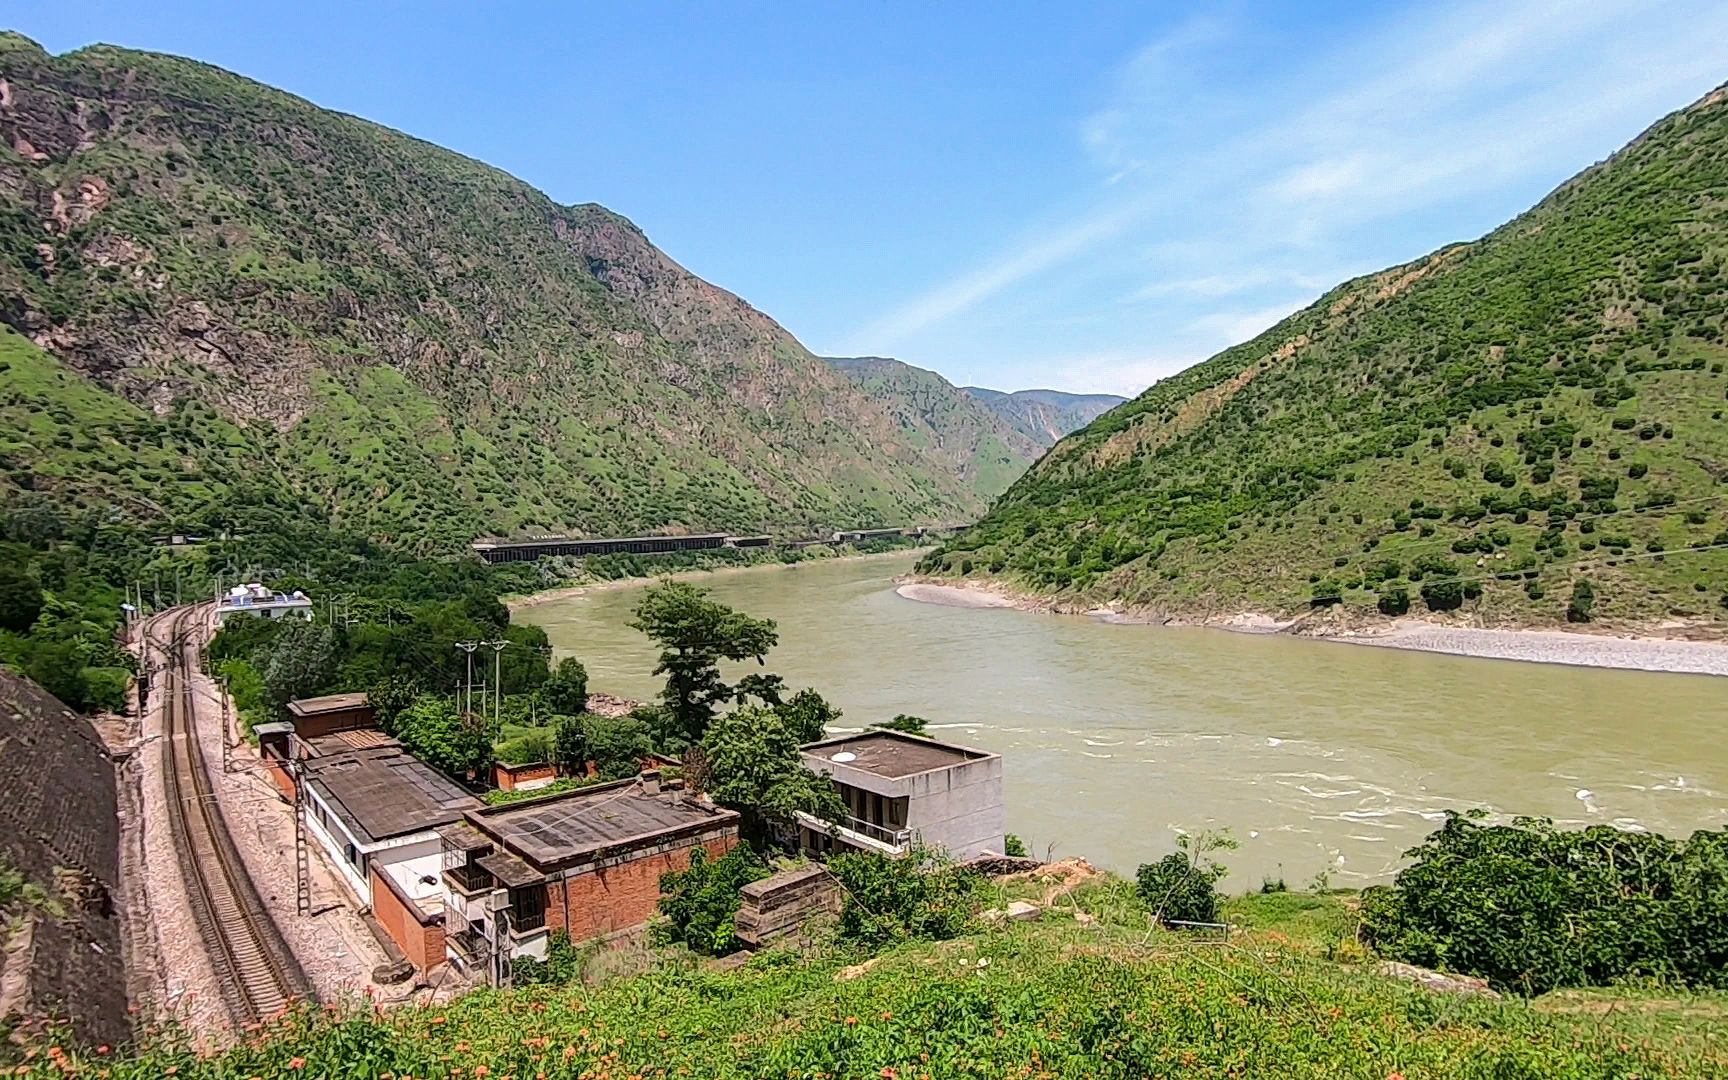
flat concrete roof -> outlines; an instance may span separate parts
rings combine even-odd
[[[368,706],[369,700],[366,692],[329,695],[295,700],[288,703],[287,708],[292,715],[305,717],[351,710]]]
[[[307,781],[332,803],[339,816],[364,839],[371,843],[426,830],[460,819],[464,812],[479,807],[481,802],[433,768],[395,746],[309,759],[305,764]]]
[[[675,791],[646,794],[637,777],[506,805],[471,811],[466,820],[543,872],[585,861],[605,851],[646,846],[676,835],[735,824],[740,815]]]
[[[801,747],[801,753],[809,758],[870,772],[889,778],[900,778],[997,756],[988,752],[895,731],[877,729],[809,744]],[[842,759],[836,755],[852,755]]]

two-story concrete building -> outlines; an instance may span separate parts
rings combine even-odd
[[[893,731],[879,729],[815,742],[800,748],[804,767],[831,778],[851,812],[848,820],[832,825],[804,812],[798,815],[799,841],[806,851],[823,852],[842,846],[899,855],[915,841],[942,848],[959,860],[1004,849],[1005,823],[1002,759],[999,754]]]

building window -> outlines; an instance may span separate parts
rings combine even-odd
[[[537,930],[545,926],[546,891],[544,884],[521,888],[513,888],[509,890],[511,915],[510,920],[511,929],[515,931]]]
[[[345,856],[350,863],[355,866],[359,866],[360,862],[360,855],[354,844],[349,843],[344,846]]]

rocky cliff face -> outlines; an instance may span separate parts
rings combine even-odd
[[[476,534],[555,529],[797,528],[956,519],[980,508],[975,486],[957,462],[908,441],[888,411],[815,358],[769,316],[679,267],[627,220],[598,206],[559,206],[529,186],[485,165],[193,61],[99,46],[55,58],[16,35],[0,35],[0,318],[47,355],[21,358],[0,408],[23,423],[65,412],[65,370],[148,418],[92,434],[74,420],[57,423],[50,447],[5,444],[0,482],[88,502],[116,493],[185,519],[263,483],[348,525],[421,547],[449,547]],[[140,442],[171,452],[175,465],[142,460]],[[65,455],[94,440],[75,471]]]

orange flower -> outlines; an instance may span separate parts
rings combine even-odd
[[[881,1019],[884,1021],[888,1021],[892,1019],[892,1012],[886,1012],[881,1013]]]
[[[441,1015],[432,1018],[431,1023],[435,1025],[441,1025],[445,1023],[447,1018]]]
[[[892,1067],[883,1067],[880,1071],[880,1076],[885,1080],[897,1080],[898,1075],[897,1070]]]
[[[97,1046],[96,1051],[98,1055],[108,1055],[111,1051],[111,1047],[106,1044]]]
[[[470,1047],[469,1041],[463,1040],[457,1042],[453,1048],[456,1053],[465,1053]]]
[[[490,1071],[489,1066],[481,1064],[475,1067],[473,1071],[476,1077],[484,1077],[488,1075]]]
[[[305,1068],[307,1060],[303,1057],[297,1056],[290,1060],[288,1064],[290,1069],[297,1070],[301,1070]]]
[[[855,1026],[860,1022],[857,1016],[847,1016],[844,1022],[847,1026]]]

